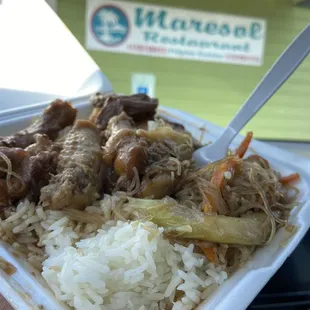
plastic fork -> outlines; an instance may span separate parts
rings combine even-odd
[[[274,64],[248,98],[232,120],[225,129],[218,139],[210,145],[200,148],[194,152],[193,157],[198,167],[200,167],[210,162],[214,162],[223,158],[226,156],[228,148],[232,141],[239,132],[258,111],[291,75],[301,63],[308,54],[310,50],[310,23],[291,43]]]

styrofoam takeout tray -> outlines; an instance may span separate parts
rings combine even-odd
[[[300,194],[298,198],[300,203],[291,214],[290,222],[298,227],[297,232],[292,236],[283,228],[279,230],[270,244],[257,250],[249,262],[224,283],[214,294],[197,309],[202,310],[218,309],[216,310],[245,309],[293,251],[306,233],[310,224],[310,163],[307,159],[261,142],[253,140],[250,151],[257,153],[269,160],[273,168],[286,175],[295,172],[301,173],[301,181],[299,185]],[[10,246],[0,243],[0,257],[10,263],[16,268],[16,272],[10,276],[0,269],[0,291],[15,308],[24,310],[33,309],[59,310],[68,309],[68,307],[58,302],[53,296],[40,274],[21,259],[16,256]],[[160,108],[159,113],[168,120],[183,124],[188,131],[197,139],[201,139],[205,143],[217,138],[223,129],[213,124],[177,110],[165,108]],[[18,115],[13,118],[0,118],[0,134],[6,134],[15,132],[30,124],[34,116],[42,112],[37,110],[27,114]],[[85,96],[72,101],[79,110],[79,118],[86,118],[92,109]],[[242,137],[238,136],[232,145],[241,143]]]
[[[1,6],[0,13],[1,29],[6,29],[0,33],[2,45],[1,54],[2,58],[0,77],[0,135],[8,135],[26,127],[41,113],[47,102],[41,102],[51,100],[57,93],[57,97],[78,96],[71,100],[74,106],[79,109],[78,118],[85,118],[90,114],[89,93],[99,91],[103,92],[112,91],[111,84],[98,67],[56,15],[48,7],[45,1],[35,0],[26,2],[22,0],[10,0]],[[245,309],[266,283],[279,268],[296,247],[308,229],[310,222],[310,162],[306,159],[261,142],[253,141],[250,149],[267,158],[275,169],[284,174],[299,172],[302,177],[299,196],[300,206],[293,211],[289,222],[298,226],[296,234],[290,238],[283,248],[280,244],[288,238],[288,233],[283,229],[277,232],[276,236],[270,244],[258,250],[249,262],[229,279],[204,303],[198,309],[203,310],[218,309],[216,310]],[[10,246],[0,242],[0,258],[12,264],[17,269],[13,275],[7,275],[0,267],[0,292],[16,309],[27,310],[33,309],[60,310],[69,309],[65,305],[57,302],[41,275],[13,251]],[[183,124],[196,139],[202,138],[203,142],[214,141],[224,129],[177,110],[161,108],[160,113],[167,119]],[[12,37],[22,37],[27,44],[21,57],[19,50],[20,41],[12,40]],[[240,136],[235,139],[234,144],[239,144],[242,138]],[[58,46],[62,46],[59,51],[54,49]],[[16,25],[16,20],[20,22]]]

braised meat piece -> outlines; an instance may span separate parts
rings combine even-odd
[[[106,130],[102,132],[107,141],[103,149],[103,158],[105,166],[105,171],[104,186],[106,192],[111,193],[116,187],[116,185],[121,179],[125,189],[128,183],[130,184],[133,178],[143,174],[148,162],[147,157],[147,142],[142,138],[137,137],[134,129],[135,123],[131,117],[130,117],[123,111],[118,115],[111,118],[107,126]]]
[[[24,171],[23,179],[27,185],[29,189],[27,196],[29,200],[37,203],[39,201],[41,189],[48,184],[52,174],[53,176],[56,172],[57,166],[59,153],[55,151],[49,152],[51,151],[40,151],[37,155],[31,156],[27,162],[26,167]]]
[[[147,165],[147,145],[142,139],[138,140],[139,139],[133,139],[133,140],[119,148],[117,155],[114,161],[114,169],[117,175],[121,176],[126,175],[127,179],[131,179],[135,176],[134,168],[137,169],[137,173],[140,174],[144,173],[145,169]]]
[[[169,172],[158,172],[160,173],[154,175],[153,178],[150,178],[145,176],[142,181],[141,186],[136,196],[140,198],[144,198],[161,199],[172,194],[174,187],[174,181],[171,177],[171,173]]]
[[[97,94],[92,100],[94,107],[94,109],[89,119],[94,122],[100,130],[105,130],[109,122],[112,117],[118,115],[123,111],[135,121],[144,121],[153,118],[156,112],[156,109],[158,105],[158,99],[152,99],[144,94],[138,94],[130,96],[120,96],[114,95],[106,97],[101,94]]]
[[[58,136],[59,132],[66,127],[72,125],[76,118],[77,111],[69,102],[63,101],[58,99],[51,103],[47,109],[46,108],[41,117],[37,120],[29,127],[11,136],[5,137],[0,137],[0,146],[17,147],[21,148],[25,148],[31,144],[35,143],[35,135],[39,133],[47,135],[51,140],[55,140]]]
[[[27,192],[27,185],[23,177],[25,174],[27,163],[29,159],[29,153],[22,149],[18,148],[0,147],[0,178],[6,180],[6,184],[8,188],[8,193],[11,198],[19,198],[24,197]]]
[[[78,120],[72,130],[68,133],[64,142],[62,151],[60,152],[56,175],[52,177],[48,185],[42,188],[40,200],[43,206],[53,209],[74,208],[79,209],[83,209],[95,199],[100,185],[102,166],[102,156],[100,146],[100,136],[95,126],[89,121]]]
[[[56,174],[56,170],[58,161],[58,157],[60,152],[62,148],[62,143],[56,142],[51,141],[47,135],[36,134],[35,137],[36,142],[30,145],[25,149],[30,155],[29,159],[27,162],[27,169],[24,169],[24,174],[23,178],[29,188],[29,193],[28,191],[27,197],[30,201],[39,202],[41,188],[48,185],[50,179],[52,175]]]
[[[126,191],[128,195],[134,195],[141,198],[152,197],[156,199],[160,199],[173,193],[175,186],[183,170],[181,162],[186,161],[190,162],[193,150],[193,142],[191,136],[185,131],[183,126],[179,125],[174,126],[162,120],[155,122],[149,126],[149,130],[141,129],[136,129],[136,122],[131,122],[132,118],[127,116],[124,111],[118,116],[113,117],[109,122],[107,128],[104,132],[108,140],[103,148],[103,155],[104,163],[109,167],[113,167],[106,182],[113,182],[114,190]],[[115,176],[119,177],[115,182]]]
[[[48,184],[51,174],[55,174],[56,170],[59,152],[53,151],[39,151],[37,154],[33,155],[25,150],[17,148],[0,147],[0,160],[1,176],[2,180],[0,180],[0,197],[5,188],[1,182],[4,181],[6,185],[6,189],[8,196],[11,200],[15,200],[20,199],[26,196],[31,201],[38,202],[41,188]],[[6,178],[10,175],[9,179]]]
[[[153,119],[156,113],[156,110],[158,106],[158,100],[156,99],[151,98],[145,94],[134,94],[136,95],[128,96],[124,96],[120,97],[120,104],[124,107],[124,111],[130,116],[132,117],[134,121],[143,121]]]
[[[119,131],[123,129],[133,129],[135,126],[135,124],[132,118],[128,116],[125,112],[121,112],[120,114],[111,118],[105,131],[104,130],[104,135],[106,139],[108,139],[113,135],[114,135]]]
[[[133,120],[124,111],[121,114],[110,119],[107,128],[103,133],[108,140],[104,148],[103,146],[104,161],[106,165],[110,166],[114,165],[114,170],[117,176],[126,176],[128,180],[132,179],[135,176],[134,167],[140,175],[143,173],[147,165],[147,144],[145,139],[137,137],[135,133]]]
[[[0,180],[0,212],[4,209],[8,207],[9,207],[9,196],[7,184],[5,180]]]
[[[103,167],[103,185],[102,183],[103,189],[103,193],[112,194],[115,189],[115,187],[119,178],[118,174],[117,176],[116,174],[113,167],[108,166],[104,164]]]
[[[38,154],[42,152],[52,152],[54,151],[58,153],[61,151],[62,147],[62,143],[60,142],[55,142],[51,141],[47,135],[37,134],[33,137],[35,138],[35,143],[30,145],[25,149],[29,154],[33,156]]]
[[[105,102],[105,103],[102,108],[96,107],[94,109],[89,119],[90,121],[94,122],[99,130],[105,130],[111,118],[118,115],[123,111],[123,107],[119,102],[115,101],[114,97],[108,97]]]
[[[12,171],[16,172],[20,170],[20,166],[22,166],[25,160],[29,158],[29,153],[23,149],[19,148],[12,148],[0,146],[0,162],[1,172],[0,176],[4,176],[3,175],[4,172],[6,175],[6,171],[3,170],[9,170],[7,159],[10,161],[10,164],[12,168]]]

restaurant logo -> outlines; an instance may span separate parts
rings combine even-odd
[[[112,5],[105,5],[98,8],[93,14],[91,22],[92,26],[92,30],[97,40],[104,45],[113,47],[118,45],[125,41],[128,35],[129,31],[129,23],[128,19],[123,11],[117,7]]]

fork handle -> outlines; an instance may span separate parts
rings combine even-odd
[[[227,135],[225,139],[232,141],[237,134],[269,99],[291,75],[301,63],[308,54],[310,50],[310,23],[292,42],[280,56],[248,98],[232,120],[226,128],[222,136]]]

